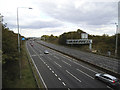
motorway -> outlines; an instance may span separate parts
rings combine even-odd
[[[38,40],[37,42],[49,47],[64,53],[72,56],[85,61],[93,64],[100,67],[104,68],[113,72],[118,73],[120,74],[120,60],[113,58],[103,56],[87,52],[85,52],[78,50],[73,49],[62,46],[60,46],[53,44],[41,41],[42,40]]]
[[[104,89],[102,88],[109,90],[109,89],[111,90],[111,88],[104,83],[95,79],[94,77],[96,73],[100,73],[103,72],[99,70],[84,63],[80,61],[78,61],[72,58],[55,51],[41,45],[35,42],[33,42],[34,46],[33,47],[31,46],[29,41],[27,41],[26,46],[31,58],[33,61],[42,81],[42,84],[43,82],[45,88],[65,88],[69,89],[74,88],[99,88]],[[48,50],[49,52],[49,54],[44,54],[44,50]]]

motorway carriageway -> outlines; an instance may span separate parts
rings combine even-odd
[[[103,88],[108,90],[113,88],[111,88],[104,83],[100,81],[95,79],[95,77],[94,77],[96,73],[103,73],[103,72],[82,62],[76,60],[72,58],[55,51],[41,45],[35,42],[33,42],[34,46],[32,48],[29,41],[27,41],[26,44],[27,49],[33,62],[34,63],[41,80],[45,88],[65,88],[69,89],[76,88],[99,88],[103,89]],[[48,50],[49,54],[44,54],[44,50]]]

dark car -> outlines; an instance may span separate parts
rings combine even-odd
[[[111,75],[107,74],[100,73],[96,74],[95,73],[95,78],[100,80],[111,86],[119,86],[119,80],[115,77]]]
[[[33,44],[30,45],[33,47]]]

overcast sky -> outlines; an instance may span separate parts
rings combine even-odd
[[[118,0],[75,0],[1,0],[0,3],[0,12],[4,17],[4,23],[7,23],[7,27],[8,27],[16,33],[17,33],[17,7],[25,7],[27,8],[19,8],[19,17],[20,33],[25,36],[28,37],[39,37],[43,35],[52,35],[50,34],[57,35],[57,36],[65,32],[71,31],[75,31],[78,29],[80,29],[88,33],[89,34],[96,35],[100,35],[104,34],[113,35],[115,34],[116,27],[114,23],[118,22]],[[28,9],[27,7],[31,7],[34,9]]]

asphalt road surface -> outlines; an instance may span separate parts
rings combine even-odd
[[[111,90],[111,88],[104,83],[100,81],[95,79],[95,74],[98,73],[103,72],[99,70],[81,62],[67,56],[55,51],[45,47],[35,42],[33,42],[33,47],[31,46],[29,41],[27,41],[26,46],[28,51],[35,66],[36,67],[41,79],[42,79],[42,83],[43,83],[45,88],[67,88],[68,90],[74,88],[99,88],[104,89],[102,88],[109,90],[109,89]],[[46,50],[50,53],[48,54],[44,54],[45,49]]]
[[[87,62],[89,62],[100,67],[104,68],[116,73],[120,73],[120,60],[112,58],[99,55],[87,52],[85,52],[69,48],[67,48],[63,46],[59,46],[49,43],[44,42],[40,40],[37,41],[37,42],[45,45],[60,51],[72,56],[76,57]]]

